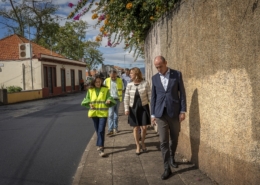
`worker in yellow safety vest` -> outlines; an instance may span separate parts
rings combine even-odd
[[[106,135],[110,136],[115,135],[117,132],[118,134],[118,113],[120,102],[122,101],[122,97],[124,86],[123,82],[121,78],[117,77],[117,71],[115,70],[111,70],[110,73],[110,77],[106,79],[105,78],[104,85],[106,85],[107,86],[110,92],[111,97],[116,101],[116,103],[115,105],[110,107],[108,113],[108,134]]]
[[[108,115],[108,111],[109,107],[114,105],[117,103],[116,102],[110,95],[109,89],[105,86],[104,87],[102,79],[100,76],[96,76],[93,81],[92,81],[88,90],[86,96],[82,102],[81,105],[86,107],[89,108],[88,115],[88,117],[92,118],[97,136],[97,140],[96,145],[100,156],[103,157],[105,156],[104,150],[105,132],[106,123]]]

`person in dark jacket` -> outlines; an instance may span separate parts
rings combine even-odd
[[[167,67],[167,62],[163,56],[157,56],[154,60],[154,65],[159,72],[152,77],[152,84],[151,107],[151,120],[153,124],[157,124],[159,134],[161,151],[162,153],[164,165],[164,172],[161,177],[162,180],[169,178],[172,174],[170,166],[177,168],[178,166],[174,159],[175,152],[177,147],[179,134],[180,130],[180,123],[185,119],[186,105],[186,97],[184,85],[182,78],[182,73],[179,71],[171,69]]]

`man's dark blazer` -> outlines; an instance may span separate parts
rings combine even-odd
[[[169,79],[168,84],[166,91],[165,91],[161,81],[159,73],[155,74],[152,78],[152,85],[151,106],[151,115],[153,115],[158,118],[162,117],[164,108],[166,107],[168,115],[171,117],[174,117],[179,116],[180,112],[186,112],[186,97],[185,90],[182,78],[182,75],[180,71],[170,69]]]

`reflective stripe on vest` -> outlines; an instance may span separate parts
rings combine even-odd
[[[94,88],[88,90],[88,91],[90,94],[90,102],[94,107],[95,108],[90,108],[88,112],[88,116],[91,117],[107,117],[108,115],[108,108],[105,102],[107,96],[108,88],[104,87],[101,87],[98,97],[96,94],[96,89]]]
[[[116,85],[117,83],[117,88],[118,92],[119,100],[122,101],[122,95],[123,85],[122,80],[119,79],[121,78],[117,78]],[[106,81],[106,85],[110,90],[111,82],[111,78],[107,78]]]

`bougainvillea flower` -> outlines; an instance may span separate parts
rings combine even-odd
[[[100,21],[105,20],[106,16],[103,14],[99,16],[98,20]]]
[[[72,19],[76,20],[80,20],[79,19],[81,15],[79,14]]]
[[[110,40],[108,40],[108,44],[106,44],[110,47],[112,47],[112,44]]]
[[[100,32],[103,32],[104,31],[104,27],[103,25],[100,29]]]
[[[126,7],[127,9],[131,9],[133,5],[131,2],[129,3],[127,3]]]
[[[106,35],[107,35],[107,31],[104,31],[103,34]]]
[[[73,3],[68,3],[68,5],[71,9],[74,5]]]
[[[103,41],[102,40],[101,36],[97,36],[95,39],[96,43],[97,42]]]
[[[92,19],[94,19],[98,18],[98,14],[96,13],[95,12],[92,16]]]
[[[109,23],[108,19],[105,19],[104,24],[107,25]]]

